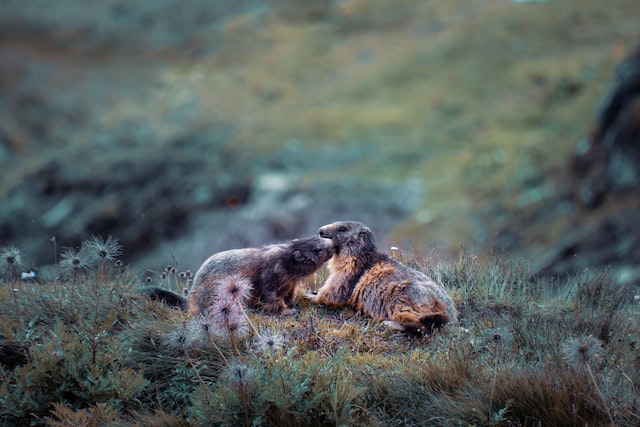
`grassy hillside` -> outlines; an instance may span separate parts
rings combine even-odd
[[[262,173],[262,158],[281,157],[280,173],[297,172],[295,179],[313,183],[320,176],[376,182],[417,183],[422,195],[411,215],[395,227],[390,239],[449,250],[461,244],[491,246],[497,230],[510,226],[510,211],[559,194],[569,153],[590,130],[598,105],[618,63],[640,40],[640,13],[635,0],[618,0],[613,5],[597,0],[575,0],[520,3],[504,0],[403,1],[361,0],[326,2],[282,0],[265,3],[256,1],[214,20],[201,1],[193,10],[204,10],[197,20],[186,9],[172,22],[169,16],[154,17],[151,3],[127,13],[128,7],[115,7],[92,27],[84,19],[94,10],[71,2],[56,6],[58,12],[42,17],[21,2],[8,3],[19,17],[3,34],[2,45],[26,72],[3,77],[7,88],[21,88],[7,104],[3,120],[9,152],[14,153],[0,183],[0,196],[55,158],[63,162],[62,148],[86,146],[88,158],[98,157],[100,144],[114,146],[116,141],[132,139],[138,145],[131,155],[150,149],[163,152],[167,168],[186,159],[171,153],[171,142],[209,128],[230,129],[224,140],[247,157],[255,175]],[[550,245],[566,229],[564,224],[537,231],[536,239]],[[486,219],[497,201],[505,205],[505,218]],[[296,165],[286,153],[301,153]],[[76,41],[75,33],[93,36]],[[138,14],[146,18],[137,24]]]
[[[568,155],[589,131],[616,64],[637,44],[640,33],[638,8],[634,1],[619,1],[614,7],[595,0],[518,4],[506,1],[394,2],[351,0],[317,11],[309,1],[291,11],[292,1],[270,12],[243,15],[228,23],[221,32],[220,48],[157,76],[164,88],[153,95],[151,104],[164,105],[184,102],[199,93],[197,114],[237,127],[236,143],[256,155],[289,146],[314,153],[319,147],[333,151],[336,165],[307,163],[310,180],[319,173],[376,180],[418,181],[424,186],[425,197],[415,214],[395,230],[394,239],[456,247],[461,242],[489,243],[494,232],[478,222],[477,212],[491,209],[492,200],[504,199],[511,208],[552,194],[565,169]],[[358,160],[341,165],[338,159],[356,151]],[[544,193],[526,190],[548,180]]]
[[[454,262],[443,262],[425,255],[395,253],[402,261],[438,279],[452,295],[460,311],[460,324],[446,326],[427,337],[413,337],[389,330],[351,310],[326,309],[297,298],[299,312],[292,316],[275,316],[239,307],[212,313],[208,318],[190,318],[178,310],[145,300],[139,289],[150,284],[180,289],[188,285],[189,276],[173,269],[147,280],[109,260],[119,246],[112,240],[106,256],[90,263],[90,254],[65,252],[60,261],[59,278],[35,282],[17,280],[14,269],[23,255],[4,248],[0,292],[0,356],[2,381],[0,387],[0,422],[4,425],[96,426],[101,425],[195,426],[200,425],[552,425],[637,425],[640,420],[639,287],[613,283],[606,271],[590,271],[562,282],[542,282],[531,278],[526,262],[496,258],[483,263],[469,253],[461,253]],[[323,272],[305,286],[316,288],[326,276]]]
[[[117,130],[135,143],[158,148],[175,146],[190,131],[218,126],[230,130],[228,144],[255,163],[285,152],[297,154],[298,165],[282,164],[283,171],[295,166],[302,182],[329,175],[331,179],[418,183],[424,198],[416,211],[393,231],[391,241],[436,246],[446,261],[430,253],[395,253],[402,261],[434,277],[450,292],[460,311],[460,322],[420,338],[391,331],[352,310],[332,310],[297,299],[298,314],[285,317],[234,306],[231,320],[221,311],[211,319],[192,319],[180,311],[146,300],[141,289],[152,284],[179,290],[189,286],[189,274],[171,270],[151,275],[117,263],[118,244],[113,239],[102,257],[94,239],[93,253],[56,252],[56,268],[39,272],[39,280],[19,279],[25,269],[24,255],[4,246],[0,252],[0,425],[100,426],[295,425],[638,425],[640,421],[640,287],[606,271],[591,269],[561,281],[532,277],[529,260],[475,255],[495,237],[481,220],[498,200],[506,209],[494,222],[509,225],[509,207],[521,209],[559,190],[569,152],[587,132],[616,65],[640,37],[638,0],[577,0],[522,3],[493,0],[414,1],[350,0],[332,3],[284,0],[240,12],[216,26],[215,40],[206,39],[207,31],[195,31],[190,44],[145,51],[132,35],[130,48],[119,52],[107,29],[101,46],[55,49],[81,33],[53,31],[51,45],[24,31],[15,39],[4,33],[1,44],[36,62],[38,72],[3,75],[0,84],[25,89],[25,118],[7,107],[3,116],[7,150],[14,153],[0,183],[2,196],[57,155],[56,167],[76,172],[59,147],[90,147],[85,156],[97,160]],[[551,218],[535,239],[545,249],[563,230]],[[327,275],[323,271],[306,287],[317,288]],[[144,159],[146,151],[139,147],[124,152]],[[185,160],[169,151],[166,166]],[[454,251],[462,241],[479,251]],[[50,233],[38,238],[51,249]]]

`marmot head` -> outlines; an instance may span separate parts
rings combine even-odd
[[[288,255],[285,261],[285,267],[292,273],[302,275],[308,275],[314,272],[318,269],[328,260],[334,255],[333,242],[329,239],[316,236],[305,238],[292,240],[288,249]]]
[[[339,221],[322,227],[317,231],[321,237],[327,238],[333,241],[335,252],[345,254],[356,256],[366,252],[372,252],[376,251],[375,237],[370,229],[360,222],[354,221]]]

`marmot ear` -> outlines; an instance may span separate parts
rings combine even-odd
[[[295,260],[295,261],[300,262],[304,261],[304,257],[300,251],[297,250],[293,252],[293,256]]]
[[[371,232],[371,230],[367,227],[363,227],[360,231],[359,235],[360,234],[372,233]]]

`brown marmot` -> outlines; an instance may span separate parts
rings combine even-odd
[[[289,308],[295,294],[297,285],[305,278],[317,271],[333,254],[333,244],[331,240],[315,236],[279,244],[272,244],[257,248],[234,249],[217,253],[208,258],[197,271],[187,301],[189,313],[193,315],[201,313],[213,303],[220,280],[234,275],[245,276],[249,278],[253,287],[249,305],[261,304],[269,310],[283,314],[291,314],[296,310]]]
[[[312,302],[338,307],[350,306],[377,320],[384,320],[389,327],[417,334],[423,334],[447,322],[457,322],[457,311],[454,303],[443,287],[423,273],[408,267],[387,255],[378,251],[372,231],[362,223],[353,221],[339,221],[319,228],[319,236],[333,240],[335,254],[329,263],[330,274],[323,286],[318,290],[317,295],[309,295]]]

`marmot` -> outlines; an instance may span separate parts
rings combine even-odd
[[[183,296],[177,293],[163,288],[157,287],[146,287],[140,291],[148,298],[153,301],[161,302],[171,307],[174,307],[183,310],[187,308],[187,299]]]
[[[377,320],[383,320],[391,328],[417,334],[423,334],[447,322],[457,322],[457,312],[454,302],[442,287],[422,272],[410,268],[387,255],[378,251],[372,231],[362,223],[353,221],[340,221],[321,227],[318,232],[321,237],[328,238],[333,241],[335,253],[329,263],[330,274],[323,286],[318,290],[317,295],[308,296],[314,302],[337,307],[350,306]]]
[[[213,303],[220,279],[234,275],[245,276],[249,278],[253,287],[249,304],[254,305],[259,303],[269,310],[288,315],[296,310],[288,307],[293,299],[297,285],[305,278],[317,271],[333,254],[333,242],[329,239],[314,236],[279,244],[272,244],[257,248],[234,249],[217,253],[208,258],[197,271],[188,297],[188,312],[193,315],[201,313]]]

